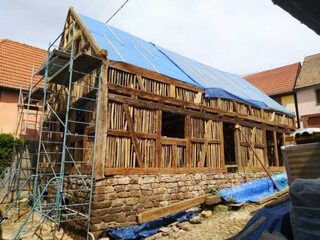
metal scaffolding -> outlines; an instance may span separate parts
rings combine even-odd
[[[96,142],[97,125],[100,102],[101,77],[100,70],[102,59],[81,53],[75,54],[75,23],[71,22],[48,48],[46,61],[43,68],[31,76],[41,76],[41,80],[35,83],[28,91],[28,97],[21,96],[24,111],[20,109],[25,115],[20,117],[28,119],[23,122],[22,135],[27,136],[27,130],[29,126],[30,109],[35,102],[34,96],[43,105],[38,109],[42,110],[40,121],[37,152],[36,166],[33,174],[29,176],[17,190],[16,195],[7,208],[4,218],[10,217],[11,211],[19,199],[23,189],[29,184],[33,184],[33,190],[31,196],[32,207],[19,227],[13,239],[17,239],[33,229],[34,225],[28,226],[33,214],[39,214],[42,218],[35,225],[47,219],[53,222],[56,229],[60,228],[61,224],[67,222],[81,222],[81,226],[87,224],[87,239],[91,214],[91,206],[94,176],[94,169]],[[67,29],[71,34],[71,38],[68,44],[63,48],[56,45]],[[58,104],[62,98],[66,101],[64,106]],[[95,121],[91,121],[86,117],[90,113]],[[84,152],[89,153],[90,156],[83,160]],[[85,127],[89,127],[93,130],[89,132],[84,131]],[[38,87],[42,80],[44,84],[43,89]],[[84,146],[83,141],[90,142],[89,146]],[[81,92],[86,94],[77,94]]]

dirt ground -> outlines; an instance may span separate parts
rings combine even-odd
[[[250,219],[255,212],[262,207],[262,205],[248,204],[237,210],[212,211],[212,216],[198,218],[198,224],[186,222],[181,224],[177,223],[162,229],[157,234],[147,238],[147,240],[156,240],[154,239],[165,240],[177,239],[182,240],[193,240],[197,239],[201,240],[224,239],[229,239],[240,231]],[[20,239],[26,239],[30,240],[37,239],[62,239],[66,240],[73,239],[77,239],[69,236],[62,231],[56,233],[52,230],[50,222],[44,221],[40,226],[41,218],[36,215],[33,228],[31,221],[28,223],[26,228],[32,228]],[[23,219],[23,217],[17,221],[13,217],[5,221],[1,226],[0,235],[0,239],[12,239]],[[21,212],[22,216],[24,213],[22,210]],[[3,205],[1,210],[4,210]]]

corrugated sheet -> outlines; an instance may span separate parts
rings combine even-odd
[[[228,73],[216,69],[157,46],[151,43],[134,36],[130,34],[115,28],[101,22],[80,14],[80,17],[91,33],[99,46],[103,49],[108,50],[108,59],[115,61],[126,62],[153,71],[158,72],[165,75],[192,85],[205,89],[206,98],[221,98],[232,99],[265,109],[270,109],[293,115],[291,111],[285,108],[270,98],[264,93],[256,88],[238,75]]]
[[[296,83],[296,89],[315,85],[320,84],[320,54],[317,54],[305,57],[301,70]]]
[[[300,69],[300,62],[276,68],[260,72],[244,76],[245,79],[249,82],[268,95],[271,96],[287,93],[292,93],[294,89],[296,80],[298,76]]]

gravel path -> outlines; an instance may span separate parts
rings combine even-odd
[[[171,239],[188,240],[194,240],[198,239],[203,240],[207,240],[218,239],[216,240],[228,239],[237,234],[246,224],[251,218],[255,211],[263,207],[262,205],[249,204],[245,206],[238,210],[232,210],[224,212],[218,211],[219,212],[213,211],[213,215],[207,218],[201,218],[201,223],[199,224],[184,223],[183,225],[176,225],[179,227],[172,226],[170,227],[171,231],[166,233],[161,233],[154,237],[154,239],[167,240]],[[180,226],[184,226],[182,230]]]

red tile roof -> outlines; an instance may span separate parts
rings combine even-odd
[[[34,65],[36,71],[40,69],[41,65],[44,63],[46,56],[46,51],[42,49],[31,46],[17,42],[7,39],[0,39],[0,87],[19,89],[21,87],[24,89],[28,89],[29,87],[32,71],[32,66]],[[40,79],[34,79],[34,83]]]
[[[246,80],[268,95],[271,96],[292,92],[295,86],[295,83],[299,73],[301,67],[300,62],[288,65],[272,69],[245,76],[244,77]]]

